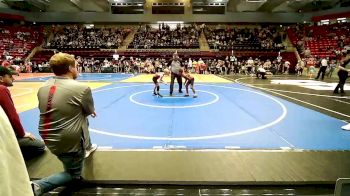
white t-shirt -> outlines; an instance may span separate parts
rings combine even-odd
[[[252,66],[254,65],[254,60],[250,59],[247,61],[247,66],[251,67]]]
[[[192,60],[189,60],[188,63],[188,67],[191,68],[192,68]]]
[[[237,58],[234,56],[230,56],[230,61],[233,62],[237,61]]]
[[[321,65],[322,67],[327,66],[328,66],[328,62],[327,59],[322,59],[321,61]]]
[[[260,67],[259,67],[257,71],[263,73],[267,72],[266,71],[264,68]]]

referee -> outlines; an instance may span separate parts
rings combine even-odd
[[[175,79],[176,78],[179,85],[179,93],[183,93],[182,90],[182,77],[180,72],[181,68],[182,70],[180,60],[178,55],[176,51],[173,55],[173,59],[171,63],[171,74],[170,91],[170,96],[172,96],[173,92],[174,83]]]

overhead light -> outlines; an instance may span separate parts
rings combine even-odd
[[[267,1],[268,0],[246,0],[246,2],[253,3],[263,3]]]
[[[94,28],[94,24],[86,24],[84,25],[86,29],[89,29]]]
[[[170,24],[182,24],[185,22],[181,21],[157,21],[158,24],[163,24],[161,23]]]
[[[346,20],[346,18],[337,18],[337,20]]]

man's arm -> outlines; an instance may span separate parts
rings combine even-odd
[[[162,84],[166,84],[168,83],[163,80],[164,75],[162,75],[159,80],[159,82],[164,83]]]
[[[90,87],[88,87],[85,91],[83,96],[82,103],[83,110],[86,115],[86,116],[91,115],[94,117],[96,116],[95,112],[94,103]]]
[[[6,88],[0,88],[0,95],[1,93],[0,100],[0,104],[3,109],[5,112],[14,130],[17,137],[21,138],[25,136],[25,132],[22,125],[20,121],[20,119],[13,103],[9,90]]]

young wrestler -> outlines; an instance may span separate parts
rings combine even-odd
[[[164,69],[163,73],[155,73],[155,74],[152,79],[154,84],[155,84],[154,89],[153,95],[157,95],[159,97],[163,97],[159,92],[160,88],[159,84],[160,82],[165,83],[163,80],[164,75],[168,76],[170,73],[171,72],[167,69]]]
[[[188,97],[189,95],[189,93],[188,88],[190,84],[191,86],[191,88],[193,92],[193,98],[197,98],[198,97],[196,93],[195,94],[194,83],[194,77],[190,75],[190,74],[186,68],[184,71],[182,69],[180,72],[185,79],[185,82],[186,94],[183,96]]]

